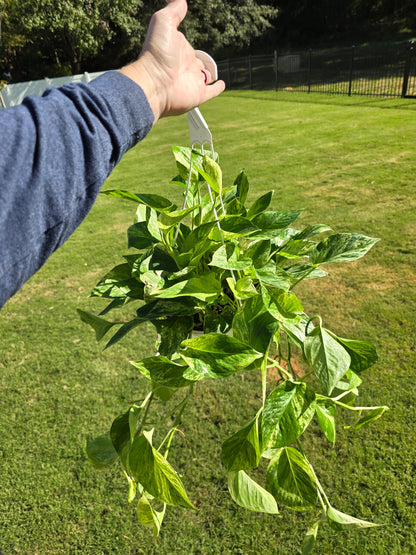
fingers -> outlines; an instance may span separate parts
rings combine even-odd
[[[204,79],[204,84],[206,85],[212,82],[212,78],[209,72],[204,68],[200,70],[201,71],[203,75]]]
[[[177,28],[185,17],[188,9],[187,2],[186,0],[167,0],[167,6],[160,11],[164,12],[171,17]]]

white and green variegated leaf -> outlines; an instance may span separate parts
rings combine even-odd
[[[138,421],[141,411],[141,406],[133,405],[113,421],[110,431],[110,435],[111,441],[124,467],[127,468],[128,453],[137,427]]]
[[[316,404],[316,412],[319,425],[321,429],[325,436],[330,442],[335,443],[336,434],[335,419],[335,405],[331,402],[326,402],[322,400],[318,400]]]
[[[358,430],[364,426],[369,424],[380,418],[390,407],[384,406],[375,407],[363,412],[365,414],[351,427],[355,430]]]
[[[336,385],[347,372],[350,367],[351,360],[350,356],[343,346],[324,328],[320,326],[316,326],[309,335],[306,336],[304,342],[304,352],[307,360],[310,365],[323,386],[325,393],[329,395]]]
[[[175,299],[181,297],[192,297],[205,302],[213,302],[221,293],[221,284],[217,279],[215,273],[211,272],[179,282],[165,289],[152,291],[152,296],[159,299]]]
[[[242,256],[238,245],[229,242],[223,245],[222,245],[214,252],[210,266],[214,266],[219,268],[238,271],[250,268],[252,261],[251,259]]]
[[[266,353],[270,345],[272,339],[278,327],[278,322],[272,314],[268,310],[262,296],[256,295],[248,299],[238,311],[234,317],[232,324],[234,336],[254,347],[258,351],[262,353]]]
[[[270,263],[265,266],[255,270],[255,273],[260,282],[266,286],[275,288],[281,290],[288,291],[291,286],[292,282],[292,277],[286,271],[281,268],[277,267],[276,264]]]
[[[205,377],[214,378],[219,378],[226,377],[244,369],[249,366],[262,355],[250,346],[233,337],[219,333],[211,333],[183,341],[179,354],[194,371]]]
[[[254,268],[261,268],[265,266],[269,261],[271,250],[271,243],[270,239],[260,239],[255,241],[254,241],[245,249],[244,254],[245,257],[252,259]]]
[[[314,416],[316,403],[314,391],[304,383],[300,383],[285,381],[274,389],[267,399],[264,407],[262,419],[262,446],[264,450],[283,447],[293,443],[305,430]]]
[[[240,470],[241,471],[233,471],[228,473],[228,486],[232,499],[239,505],[249,510],[271,514],[278,514],[279,512],[276,501],[272,495],[248,476],[244,471]]]
[[[144,489],[157,499],[169,505],[180,506],[190,508],[195,508],[189,500],[182,482],[179,476],[166,459],[156,450],[152,446],[144,435],[140,435],[132,443],[129,454],[129,465],[132,476],[142,485]]]
[[[271,202],[273,195],[274,191],[269,191],[254,201],[254,202],[250,207],[247,213],[247,218],[252,218],[261,213],[267,210]]]
[[[333,262],[344,262],[357,260],[366,254],[374,245],[379,239],[366,236],[354,233],[339,233],[331,235],[316,245],[315,249],[310,254],[310,260],[314,265]]]
[[[232,216],[226,216],[220,220],[220,224],[221,228],[227,237],[238,237],[249,236],[256,232],[258,232],[258,228],[247,218],[240,216],[230,215]]]
[[[266,477],[268,488],[275,498],[277,502],[295,510],[302,510],[315,508],[318,496],[316,479],[314,473],[305,457],[298,451],[291,447],[283,447],[270,462],[267,472]]]
[[[260,459],[260,445],[258,425],[258,415],[246,425],[224,441],[222,445],[222,460],[228,471],[234,471],[243,470],[248,471],[257,467]]]
[[[212,159],[209,155],[204,155],[202,162],[202,167],[198,167],[198,171],[214,192],[221,195],[222,189],[222,171],[218,163]]]
[[[188,366],[175,363],[164,356],[153,356],[144,359],[140,362],[132,363],[141,373],[149,379],[158,384],[167,387],[179,388],[188,386],[201,378],[201,376],[192,371]]]
[[[187,216],[199,208],[199,206],[192,206],[182,210],[178,210],[168,213],[164,213],[160,214],[159,221],[159,227],[162,231],[166,231],[176,225],[180,222]]]
[[[151,527],[153,532],[153,536],[156,537],[159,535],[160,530],[164,517],[166,508],[166,504],[162,504],[162,510],[158,511],[153,508],[147,496],[143,493],[138,503],[137,510],[137,516],[138,520],[143,526],[147,527]]]
[[[302,212],[302,210],[289,210],[287,211],[278,211],[274,212],[270,211],[261,213],[252,218],[252,223],[259,229],[255,235],[260,237],[273,237],[277,234],[296,220]]]
[[[196,156],[189,147],[172,146],[171,148],[174,156],[179,173],[181,178],[186,182],[188,178],[190,168],[191,154],[193,159],[191,174],[191,181],[193,182],[198,180],[198,173],[196,169],[197,164],[195,164]]]
[[[343,347],[347,351],[351,358],[350,369],[359,373],[367,369],[378,361],[378,357],[375,346],[368,342],[358,340],[354,340],[337,337],[333,332],[329,332]]]
[[[380,525],[363,520],[357,518],[344,513],[335,509],[331,506],[329,506],[326,513],[327,520],[331,527],[336,530],[340,530],[344,528],[354,527],[359,528],[367,528],[380,526]]]
[[[239,279],[235,282],[233,278],[227,278],[227,283],[235,297],[240,300],[246,300],[257,295],[258,293],[256,288],[251,278],[247,276]]]

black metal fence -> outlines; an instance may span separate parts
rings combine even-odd
[[[270,89],[290,91],[313,92],[353,95],[377,95],[416,98],[416,45],[412,42],[405,45],[391,45],[376,47],[355,47],[321,50],[312,50],[293,52],[275,52],[270,55],[250,56],[225,60],[218,63],[219,77],[225,81],[228,89],[254,89],[261,90]]]

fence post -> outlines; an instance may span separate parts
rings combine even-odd
[[[231,76],[230,65],[230,61],[231,60],[227,59],[227,65],[226,63],[227,71],[227,88],[231,89]]]
[[[350,67],[349,75],[349,79],[348,96],[351,96],[352,90],[353,71],[354,69],[354,61],[355,45],[352,45],[351,48]]]
[[[312,49],[309,49],[308,64],[308,93],[312,92],[311,91],[311,78],[312,60]]]
[[[252,75],[252,62],[251,55],[249,55],[248,58],[248,63],[249,81],[249,88],[251,89],[253,88]]]
[[[413,41],[410,41],[407,46],[407,54],[405,64],[403,80],[402,91],[401,97],[403,98],[406,97],[407,93],[408,84],[411,64],[412,54],[414,49],[414,45]]]
[[[274,62],[275,80],[275,87],[276,93],[278,90],[278,55],[277,50],[274,50]]]

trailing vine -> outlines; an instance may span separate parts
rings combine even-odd
[[[111,346],[144,323],[152,323],[158,338],[155,355],[131,363],[149,382],[148,392],[137,392],[138,402],[132,404],[113,421],[110,431],[89,443],[87,450],[91,462],[100,467],[119,461],[128,481],[130,502],[137,498],[137,516],[141,523],[152,528],[155,536],[159,534],[167,505],[195,509],[182,480],[169,461],[169,453],[183,415],[196,387],[205,379],[225,379],[237,373],[259,371],[262,388],[261,401],[251,419],[222,442],[221,454],[230,494],[235,503],[250,510],[276,515],[282,505],[298,511],[311,510],[318,514],[304,541],[304,554],[312,550],[320,526],[325,523],[336,530],[346,527],[371,527],[377,525],[346,514],[333,507],[319,480],[319,471],[314,469],[303,446],[303,437],[312,420],[316,419],[326,439],[333,444],[336,439],[336,418],[340,411],[348,411],[356,417],[350,428],[356,430],[381,417],[387,406],[360,406],[355,403],[364,372],[378,360],[374,345],[365,341],[340,337],[325,327],[319,315],[308,316],[294,290],[301,281],[322,278],[327,275],[322,266],[360,259],[378,240],[355,233],[335,233],[325,224],[310,225],[300,230],[291,226],[301,214],[300,210],[269,210],[274,192],[267,192],[248,205],[249,182],[245,172],[240,172],[232,186],[224,187],[219,162],[195,150],[172,147],[179,173],[170,184],[185,188],[188,178],[190,185],[185,207],[181,210],[167,198],[154,194],[135,194],[121,190],[106,191],[108,196],[124,199],[136,204],[135,220],[128,230],[128,246],[133,250],[95,286],[91,296],[108,298],[109,304],[98,316],[79,310],[82,320],[94,328],[98,340],[115,331],[106,344]],[[174,404],[169,418],[156,426],[162,441],[154,440],[155,419],[152,411],[155,401]],[[113,321],[104,318],[111,310],[123,308],[133,314],[129,320]],[[268,460],[265,482],[261,485],[255,475],[262,458]],[[270,388],[270,373],[279,377],[276,387]],[[293,360],[302,360],[302,373],[297,370]]]

